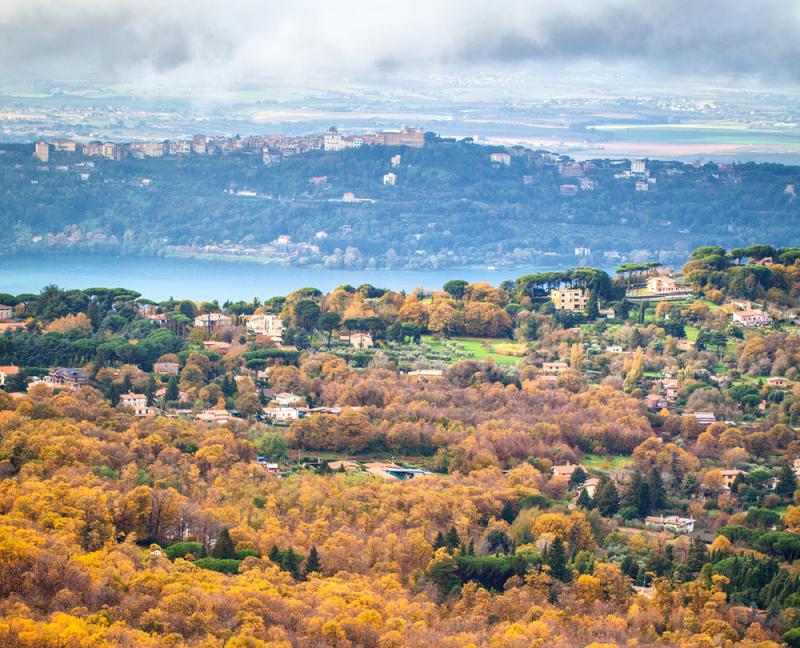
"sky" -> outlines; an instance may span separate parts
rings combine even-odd
[[[65,79],[89,76],[110,81],[124,79],[132,83],[197,82],[226,83],[259,78],[279,79],[289,85],[314,76],[355,77],[382,73],[444,71],[478,65],[559,74],[576,64],[623,65],[641,75],[715,75],[753,78],[775,85],[797,85],[800,80],[800,3],[795,0],[657,0],[649,2],[638,0],[410,0],[306,0],[278,1],[256,0],[1,0],[0,5],[0,77],[32,75]]]

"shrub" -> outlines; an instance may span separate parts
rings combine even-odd
[[[202,568],[211,570],[226,574],[236,574],[242,561],[237,559],[223,559],[208,557],[196,560],[194,564]]]

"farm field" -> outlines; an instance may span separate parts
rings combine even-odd
[[[497,364],[512,365],[517,365],[522,357],[509,355],[508,351],[520,350],[524,356],[524,345],[518,345],[507,339],[495,338],[454,337],[447,340],[442,340],[429,336],[423,336],[423,341],[430,346],[432,350],[442,354],[449,355],[453,361],[466,358],[479,361],[492,360]]]

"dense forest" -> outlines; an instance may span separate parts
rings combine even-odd
[[[690,255],[675,299],[641,299],[640,285],[661,272],[656,262],[622,265],[615,276],[590,268],[526,275],[501,286],[452,280],[435,292],[406,294],[371,286],[340,286],[327,294],[310,287],[262,302],[153,301],[126,289],[63,290],[51,284],[37,294],[0,296],[12,312],[0,341],[0,645],[24,648],[211,647],[216,648],[368,647],[611,648],[657,646],[688,648],[771,648],[800,646],[800,464],[800,250],[754,245],[740,248],[701,247]],[[557,311],[547,291],[560,286],[588,291],[586,309]],[[280,342],[251,332],[246,320],[253,315],[272,315],[284,325]],[[742,300],[771,314],[765,326],[745,328],[732,318]],[[53,381],[58,366],[68,367],[80,381]],[[220,326],[205,326],[196,316],[223,315]],[[370,335],[369,347],[353,347],[353,334]]]
[[[773,164],[701,165],[647,161],[650,182],[643,176],[614,177],[629,169],[629,163],[601,160],[582,164],[577,172],[567,157],[514,147],[509,165],[491,163],[490,154],[499,148],[429,137],[423,149],[369,146],[337,152],[315,151],[280,159],[280,163],[264,166],[259,153],[116,160],[53,152],[47,166],[32,158],[30,145],[3,145],[0,151],[0,182],[5,189],[0,206],[0,224],[6,233],[0,242],[0,253],[35,250],[117,251],[128,254],[160,254],[180,248],[210,244],[256,248],[287,234],[292,242],[317,245],[319,252],[305,248],[282,258],[290,263],[315,263],[338,267],[433,268],[475,264],[520,265],[573,256],[575,247],[591,248],[589,260],[603,264],[603,252],[617,252],[632,259],[647,254],[672,263],[683,262],[690,249],[711,239],[729,247],[767,238],[785,245],[799,244],[800,206],[791,187],[800,187],[800,169]],[[383,184],[383,175],[391,171],[397,175],[395,186]],[[372,201],[342,202],[344,192]],[[396,169],[389,162],[398,153],[402,160]],[[648,191],[636,191],[637,181],[646,183]]]

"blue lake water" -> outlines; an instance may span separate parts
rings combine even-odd
[[[462,279],[470,282],[487,281],[495,285],[507,279],[514,279],[525,273],[541,271],[541,267],[496,271],[481,269],[428,271],[378,270],[331,270],[319,268],[295,268],[247,262],[231,262],[194,259],[96,255],[79,253],[54,255],[35,254],[0,256],[0,293],[35,293],[48,284],[55,284],[62,288],[121,287],[136,290],[146,297],[157,301],[169,298],[235,300],[257,297],[261,299],[287,294],[301,287],[312,286],[326,292],[343,283],[357,285],[369,283],[379,287],[410,291],[418,286],[437,289],[450,279]]]

